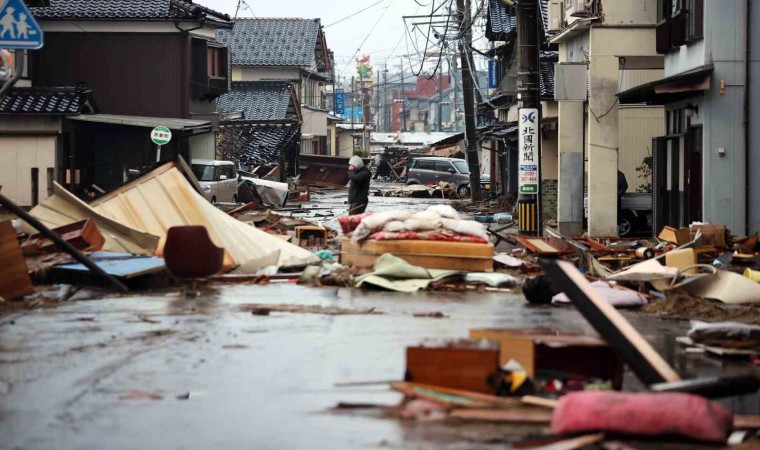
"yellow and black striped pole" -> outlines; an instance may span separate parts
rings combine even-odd
[[[537,227],[538,221],[538,213],[537,196],[524,196],[528,198],[523,198],[518,201],[518,229],[520,234],[531,235],[537,235],[538,231]]]

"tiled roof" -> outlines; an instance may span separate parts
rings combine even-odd
[[[517,32],[517,18],[508,5],[499,0],[489,0],[489,11],[487,19],[486,37],[492,41],[502,41],[507,40],[507,36]],[[550,39],[554,33],[548,33],[548,6],[549,0],[539,0],[542,26],[546,40]]]
[[[14,88],[0,102],[0,114],[35,114],[58,115],[76,115],[82,113],[90,99],[90,91],[76,88]]]
[[[232,29],[217,29],[217,39],[226,44],[230,49],[233,65],[274,66],[290,66],[309,67],[315,57],[315,51],[321,25],[319,19],[275,18],[249,18],[245,19],[236,19]]]
[[[554,63],[558,62],[558,52],[541,52],[539,65],[540,79],[540,94],[541,98],[554,98],[554,88],[555,82]]]
[[[517,27],[517,16],[512,14],[509,7],[499,0],[489,0],[489,5],[486,29],[486,35],[489,40],[494,41],[504,41],[509,34],[516,33]]]
[[[280,154],[285,151],[290,144],[297,141],[300,134],[300,126],[295,123],[280,122],[276,123],[260,123],[231,122],[221,126],[221,133],[218,148],[223,159],[240,163],[243,167],[248,166],[278,162]]]
[[[539,0],[539,6],[541,11],[542,25],[544,32],[545,40],[547,41],[551,39],[556,33],[547,31],[549,27],[549,19],[548,15],[549,5],[549,0]]]
[[[43,20],[152,20],[199,19],[204,18],[217,22],[225,23],[230,21],[229,16],[212,10],[192,2],[192,0],[50,0],[50,6],[36,7],[29,8],[36,19]]]
[[[245,120],[282,120],[287,118],[288,108],[291,101],[292,84],[287,81],[253,81],[251,82],[233,82],[231,90],[218,98],[217,107],[220,112],[229,112],[243,111]]]

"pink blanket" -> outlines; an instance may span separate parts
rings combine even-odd
[[[681,436],[700,441],[725,443],[732,427],[733,418],[731,413],[723,407],[700,396],[680,393],[629,393],[607,392],[580,392],[569,394],[561,398],[553,414],[551,429],[552,433],[567,434],[600,431],[639,436]]]

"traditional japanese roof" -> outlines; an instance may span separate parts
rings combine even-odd
[[[510,35],[516,34],[517,30],[517,19],[515,11],[500,0],[489,0],[486,31],[486,37],[492,41],[504,41],[508,40]],[[549,0],[539,0],[539,5],[541,16],[542,29],[544,30],[545,39],[548,40],[555,34],[548,32],[548,6]]]
[[[257,165],[278,162],[280,154],[286,151],[289,145],[299,141],[300,127],[297,122],[280,121],[274,122],[260,122],[232,121],[220,125],[221,130],[218,148],[222,159],[237,162],[244,166]]]
[[[0,102],[0,114],[33,114],[56,115],[76,115],[86,111],[90,112],[94,109],[91,104],[91,90],[72,87],[64,87],[62,88],[13,88]]]
[[[217,39],[228,46],[232,55],[232,65],[269,66],[287,66],[310,67],[315,57],[316,50],[322,39],[320,19],[280,18],[238,18],[231,29],[217,29]],[[323,56],[319,62],[324,66],[328,58]]]
[[[494,41],[505,41],[509,35],[516,33],[517,29],[517,20],[516,15],[512,13],[509,6],[498,0],[489,0],[486,30],[486,35],[489,40]]]
[[[554,94],[555,77],[554,70],[554,63],[558,62],[558,52],[541,52],[539,63],[540,89],[540,97],[543,99],[554,99]]]
[[[221,112],[230,113],[238,111],[243,111],[245,120],[280,120],[296,118],[300,115],[298,111],[299,104],[295,99],[295,92],[291,82],[283,80],[273,81],[232,82],[231,90],[218,98],[217,109]]]
[[[229,15],[220,13],[195,3],[191,0],[50,0],[50,6],[29,7],[36,19],[41,20],[132,20],[147,21],[192,20],[206,19],[219,24],[227,24],[232,23]]]

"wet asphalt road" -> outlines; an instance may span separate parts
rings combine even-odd
[[[399,379],[403,376],[405,346],[464,337],[474,327],[547,327],[592,334],[592,330],[573,308],[527,307],[519,294],[429,293],[409,295],[275,284],[267,286],[217,286],[193,300],[174,293],[73,302],[57,308],[4,316],[0,320],[0,449],[134,449],[157,448],[188,449],[229,448],[295,449],[332,448],[505,448],[499,440],[520,431],[516,428],[410,424],[380,415],[329,411],[340,401],[394,405],[400,398],[383,385],[342,387],[335,384]],[[687,355],[669,343],[687,324],[632,315],[631,319],[682,374],[720,372],[720,361],[695,366],[696,355]],[[288,303],[355,308],[374,307],[385,314],[340,316],[285,313],[257,316],[241,311],[240,304]],[[162,400],[120,398],[124,393],[135,390],[161,394]],[[413,312],[442,311],[447,319],[415,318]],[[190,392],[190,400],[177,399]]]

